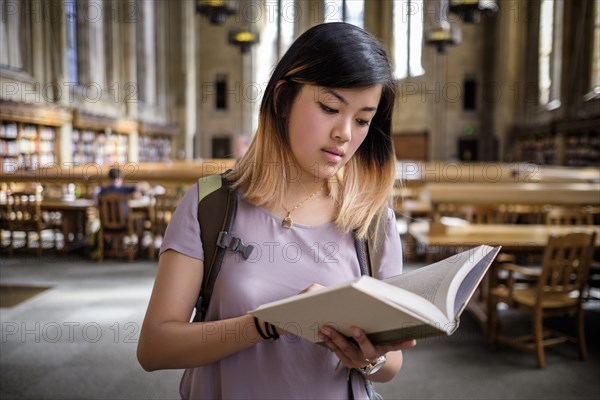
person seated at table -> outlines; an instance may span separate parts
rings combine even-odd
[[[137,199],[143,196],[150,196],[154,195],[154,190],[148,182],[144,181],[140,181],[130,185],[123,185],[123,172],[118,168],[111,168],[108,174],[109,184],[101,187],[96,196],[99,197],[108,193],[117,193],[128,194]],[[147,247],[153,240],[145,236],[145,232],[149,230],[151,226],[148,209],[134,209],[132,214],[134,229],[143,247]],[[99,220],[96,227],[93,231],[93,238],[90,243],[93,253],[91,258],[95,257],[97,246],[97,231],[99,228]],[[126,210],[124,215],[128,215],[128,210]]]
[[[137,182],[133,185],[123,185],[123,172],[117,168],[111,168],[108,173],[109,181],[110,181],[108,185],[102,187],[98,193],[98,196],[110,192],[114,192],[126,194],[131,194],[133,198],[138,198],[144,195],[152,195],[152,189],[148,182],[142,181]]]

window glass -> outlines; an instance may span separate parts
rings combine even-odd
[[[279,34],[280,44],[278,58],[280,58],[291,45],[294,40],[294,24],[296,17],[296,8],[294,0],[279,0],[280,6],[280,10],[278,14],[280,30]]]
[[[560,84],[562,48],[562,41],[563,25],[562,21],[564,0],[541,0],[540,5],[540,18],[538,60],[538,71],[539,103],[549,109],[554,109],[560,107]]]
[[[364,28],[364,0],[326,0],[324,3],[324,22],[345,22],[353,24],[362,28]]]
[[[595,6],[594,8],[595,16],[593,43],[593,52],[591,74],[591,86],[594,91],[600,93],[600,0],[597,0],[594,2]]]
[[[77,17],[77,8],[75,2],[66,1],[64,4],[65,9],[66,29],[66,34],[67,44],[66,48],[67,66],[67,81],[70,83],[79,83],[78,51]]]
[[[552,83],[551,76],[551,61],[553,38],[553,27],[554,21],[553,0],[542,0],[540,6],[539,52],[538,73],[539,97],[540,104],[545,105],[550,101],[550,88]]]
[[[422,0],[396,0],[393,4],[393,12],[394,60],[396,77],[399,79],[424,75],[425,71],[422,65],[422,59],[424,4]]]

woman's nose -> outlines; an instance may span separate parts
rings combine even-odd
[[[333,136],[337,141],[346,142],[351,140],[352,134],[352,122],[350,119],[342,118],[339,122],[335,127],[333,132]]]

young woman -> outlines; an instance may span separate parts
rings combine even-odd
[[[260,333],[268,332],[264,321],[255,321],[247,312],[267,302],[354,279],[361,275],[353,236],[366,237],[369,223],[383,213],[386,232],[378,278],[384,278],[401,273],[402,257],[400,240],[388,202],[395,177],[395,161],[390,133],[390,122],[395,96],[394,81],[387,56],[378,41],[360,28],[344,23],[330,23],[313,27],[298,38],[276,66],[262,100],[258,130],[247,152],[227,178],[233,182],[238,198],[238,207],[233,232],[256,246],[247,261],[232,251],[226,252],[215,286],[205,322],[189,322],[201,286],[204,257],[197,219],[198,196],[197,187],[193,187],[182,199],[167,229],[161,251],[158,273],[139,341],[138,358],[144,369],[186,368],[179,391],[184,398],[304,398],[335,399],[368,397],[365,379],[382,382],[392,379],[402,367],[402,349],[414,346],[414,341],[382,346],[372,345],[359,326],[352,329],[354,341],[349,341],[331,327],[324,327],[318,332],[328,347],[317,345],[281,331],[281,337],[276,341],[262,339]],[[374,361],[385,362],[378,372],[365,376],[370,371],[360,370]]]

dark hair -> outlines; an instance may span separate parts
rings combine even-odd
[[[111,168],[109,171],[108,175],[109,179],[114,180],[122,178],[123,174],[121,170],[117,168]]]
[[[228,175],[235,185],[242,188],[247,199],[256,205],[265,206],[282,204],[286,186],[290,180],[287,168],[295,163],[288,139],[288,118],[292,105],[302,88],[305,84],[334,89],[362,89],[378,85],[383,87],[377,110],[369,126],[369,132],[352,158],[327,181],[329,193],[338,206],[339,211],[336,217],[336,225],[344,232],[356,230],[358,237],[366,237],[369,226],[376,216],[386,214],[395,179],[395,159],[391,136],[391,118],[394,106],[396,87],[391,67],[385,51],[378,40],[362,29],[348,23],[325,23],[309,29],[296,40],[276,66],[265,91],[261,106],[257,131],[247,152]],[[284,168],[268,168],[277,164]]]
[[[393,157],[393,149],[391,135],[391,117],[397,90],[391,66],[385,50],[379,40],[364,30],[352,24],[340,22],[318,25],[306,31],[294,42],[276,66],[267,87],[261,105],[261,116],[280,114],[288,115],[292,104],[304,83],[331,88],[363,88],[382,84],[382,93],[377,111],[371,123],[368,135],[355,155],[368,164],[374,162],[381,167]],[[287,122],[282,118],[277,118],[278,132],[283,143],[287,143]],[[276,89],[279,81],[284,81],[283,85]]]

